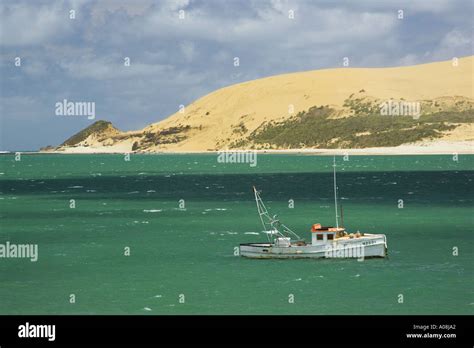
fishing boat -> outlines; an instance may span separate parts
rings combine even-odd
[[[387,254],[387,240],[384,234],[355,233],[348,233],[344,227],[339,225],[338,200],[336,177],[336,162],[334,157],[333,168],[335,217],[336,222],[335,226],[323,226],[319,223],[312,224],[311,231],[311,243],[307,242],[279,220],[276,215],[271,216],[261,198],[259,190],[253,187],[257,209],[263,228],[269,241],[260,243],[248,243],[240,244],[240,256],[251,258],[355,258],[359,260],[377,257],[384,258]],[[341,207],[341,225],[343,225],[343,216]]]

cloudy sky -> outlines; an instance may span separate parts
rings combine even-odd
[[[108,120],[122,130],[138,129],[169,116],[180,107],[214,90],[234,83],[282,73],[342,66],[344,56],[349,58],[351,67],[401,66],[449,59],[473,54],[473,1],[431,0],[359,0],[295,1],[273,0],[222,0],[126,1],[118,0],[86,1],[81,0],[59,1],[16,1],[0,0],[0,150],[34,150],[46,145],[57,145],[74,133],[95,121],[83,116],[55,116],[55,104],[65,99],[76,102],[95,102],[96,118]],[[239,57],[239,66],[234,66],[234,57]],[[403,10],[403,19],[399,19],[399,10]],[[127,56],[131,65],[124,64]]]

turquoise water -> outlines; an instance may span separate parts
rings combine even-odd
[[[19,162],[11,154],[0,157],[0,243],[38,243],[39,257],[37,263],[26,259],[0,258],[0,314],[448,314],[474,314],[474,257],[473,184],[474,156],[460,156],[457,163],[450,156],[351,156],[348,161],[338,158],[338,182],[346,229],[387,234],[389,250],[389,259],[351,260],[251,260],[234,256],[234,249],[239,243],[267,241],[260,226],[251,189],[254,184],[262,191],[262,197],[271,211],[301,236],[308,240],[312,223],[334,224],[331,157],[299,155],[259,155],[256,168],[245,164],[219,164],[215,155],[133,155],[128,163],[122,155],[23,155]],[[404,208],[398,208],[398,199],[403,199]],[[130,256],[124,256],[125,247],[130,247]],[[76,303],[70,303],[70,293],[75,295]],[[458,256],[453,256],[453,247],[459,248]],[[70,208],[70,199],[75,199],[75,208]],[[289,199],[294,199],[294,208],[289,208]],[[290,293],[294,296],[294,304],[288,301]],[[184,303],[178,302],[183,293]],[[404,303],[398,302],[401,293]],[[178,206],[184,200],[184,208]]]

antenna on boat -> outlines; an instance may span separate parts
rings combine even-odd
[[[333,160],[333,172],[334,190],[335,209],[336,228],[339,228],[338,216],[337,199],[337,192],[336,173],[336,160],[334,155]]]
[[[343,210],[343,206],[341,203],[340,208],[341,222],[341,226],[344,227],[344,215]]]
[[[253,185],[254,194],[258,212],[263,228],[263,230],[267,235],[269,242],[271,242],[271,234],[276,234],[277,236],[284,237],[290,236],[296,237],[296,240],[302,240],[299,236],[289,228],[278,220],[276,215],[272,216],[270,215],[261,198],[258,190]]]
[[[266,226],[262,216],[266,214],[266,210],[263,204],[260,204],[260,197],[256,188],[253,185],[254,196],[255,194],[255,200],[256,202],[259,215],[264,231],[266,230]]]

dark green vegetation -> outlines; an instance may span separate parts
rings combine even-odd
[[[178,125],[180,126],[166,128],[159,132],[155,133],[146,133],[142,141],[141,145],[144,145],[147,147],[152,145],[169,144],[177,143],[187,138],[188,137],[184,134],[192,128],[188,125],[184,126]],[[137,143],[136,150],[141,146]]]
[[[133,143],[132,147],[132,151],[136,151],[141,149],[150,147],[156,145],[177,143],[187,138],[186,133],[191,130],[191,126],[178,125],[178,126],[166,128],[158,132],[149,132],[141,134],[141,139]],[[100,138],[106,139],[107,136],[111,138],[113,142],[125,140],[135,136],[130,134],[122,133],[113,126],[111,122],[101,120],[94,123],[88,127],[72,136],[64,142],[61,146],[73,146],[79,144],[92,134],[96,134]],[[84,146],[88,146],[86,143]]]
[[[241,134],[245,134],[248,130],[243,121],[238,124],[238,125],[233,127],[233,133]]]
[[[296,116],[281,122],[272,122],[264,124],[253,132],[245,139],[232,144],[233,148],[243,146],[258,147],[270,144],[278,148],[297,148],[304,147],[327,148],[356,148],[394,146],[426,139],[434,139],[442,136],[442,132],[454,129],[461,123],[469,123],[474,122],[474,111],[452,112],[440,112],[422,116],[418,119],[408,116],[382,116],[378,114],[368,114],[355,117],[337,118],[329,118],[335,112],[329,107],[313,107],[306,112],[300,112]]]
[[[360,98],[353,98],[355,95],[351,95],[348,99],[345,100],[343,106],[349,108],[356,115],[366,115],[375,114],[379,113],[380,109],[379,105],[376,102],[368,100],[364,97]],[[365,90],[361,90],[361,92]]]
[[[100,120],[93,123],[93,124],[82,130],[66,140],[61,146],[70,146],[75,145],[83,141],[89,136],[94,133],[100,134],[101,133],[108,129],[113,129],[111,130],[119,131],[111,124],[113,123],[106,121]]]

